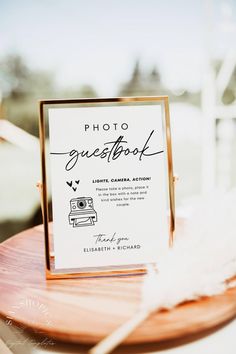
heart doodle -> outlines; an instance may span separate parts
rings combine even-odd
[[[78,184],[80,183],[80,180],[75,180],[75,183]]]
[[[66,182],[69,187],[72,187],[72,181],[68,182],[67,180]]]

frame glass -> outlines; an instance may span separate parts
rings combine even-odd
[[[146,255],[145,262],[132,261],[132,257],[136,260],[142,259],[142,252],[135,250],[135,254],[129,251],[135,246],[129,245],[125,237],[119,239],[125,245],[118,250],[129,252],[131,256],[123,256],[119,259],[121,252],[116,253],[118,248],[116,232],[110,237],[106,237],[99,233],[93,236],[97,242],[104,242],[116,247],[106,253],[102,252],[102,256],[82,255],[80,259],[84,258],[84,262],[75,266],[76,258],[73,254],[73,247],[68,251],[70,245],[66,240],[67,234],[71,233],[71,239],[78,243],[78,238],[89,230],[94,230],[103,217],[101,210],[112,218],[111,223],[116,223],[116,219],[112,215],[118,210],[117,225],[123,223],[125,231],[125,212],[134,215],[140,213],[143,205],[144,210],[150,201],[154,206],[154,201],[158,194],[151,196],[159,183],[159,193],[166,192],[166,210],[163,211],[163,203],[159,205],[159,209],[163,215],[168,213],[168,240],[163,241],[170,247],[173,243],[173,234],[175,227],[175,215],[174,184],[168,96],[156,96],[154,97],[129,97],[51,100],[40,100],[39,105],[39,116],[42,178],[41,187],[41,201],[44,227],[45,244],[46,278],[51,279],[79,277],[137,274],[145,272],[147,264],[154,262],[153,258],[149,261],[148,253],[152,253],[152,247],[145,249],[146,245],[142,245]],[[128,141],[126,134],[134,142],[138,134],[142,135],[146,128],[151,131],[143,149],[127,147]],[[149,177],[125,178],[118,178],[124,175],[131,176],[132,172],[141,170],[145,160],[150,162],[146,164]],[[104,186],[110,186],[112,180],[114,193],[107,193],[106,196],[115,195],[115,198],[103,198],[100,192],[99,183]],[[152,124],[157,124],[156,120],[160,119],[158,136],[162,141],[162,147],[152,152],[157,141]],[[78,192],[81,181],[91,189],[92,183],[96,185],[88,197]],[[131,197],[129,192],[122,191],[134,188],[145,189],[144,179],[149,178],[147,188],[151,187],[151,191],[131,192],[139,197]],[[158,172],[166,178],[159,182],[154,164],[161,155],[163,162]],[[92,180],[91,164],[97,172],[102,165],[103,177],[107,174],[109,178],[96,179],[96,171]],[[93,146],[90,151],[86,148],[74,149],[75,144],[79,145],[78,140],[83,141],[86,146]],[[102,150],[100,145],[101,139],[111,136],[113,140],[106,141]],[[124,170],[119,177],[111,178],[111,169],[116,172]],[[52,190],[52,211],[50,211],[49,198],[51,190],[55,189],[54,198]],[[150,225],[146,233],[156,233],[155,226]],[[115,261],[105,264],[108,252]],[[64,146],[69,146],[71,140],[75,142],[69,150],[63,150]],[[136,231],[145,227],[145,222],[141,221]],[[95,198],[100,211],[99,214],[93,204]],[[155,211],[151,207],[150,217],[155,219]],[[74,259],[74,263],[66,262],[70,255]],[[49,216],[52,212],[53,218],[53,223],[49,224]],[[61,217],[62,208],[67,221]],[[58,190],[62,190],[62,196],[58,197]],[[136,116],[145,117],[134,121]],[[114,136],[119,136],[118,141],[114,140]],[[123,202],[115,204],[116,199]],[[62,206],[66,199],[65,210]],[[86,166],[80,170],[77,166]],[[76,179],[72,173],[76,170]],[[121,263],[123,258],[129,261]],[[80,179],[80,172],[85,177]],[[159,235],[162,241],[165,236]],[[59,170],[63,164],[63,172]],[[123,220],[118,220],[120,214]],[[126,197],[120,198],[121,193]],[[95,142],[99,142],[99,149]],[[116,168],[119,163],[120,170]],[[140,195],[146,193],[147,197]],[[131,230],[130,224],[126,226]],[[109,214],[109,209],[114,212]],[[63,225],[59,225],[63,219]],[[73,238],[75,233],[77,238]]]

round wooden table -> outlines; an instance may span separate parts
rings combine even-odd
[[[17,323],[25,328],[39,332],[56,339],[79,343],[96,343],[131,317],[138,310],[143,276],[54,280],[45,280],[43,233],[42,225],[23,232],[7,240],[0,245],[0,286],[1,290],[0,303],[0,314],[7,323]],[[213,329],[231,319],[236,315],[236,287],[222,295],[183,304],[172,311],[162,311],[154,314],[145,321],[125,340],[126,344],[157,342],[192,336]]]

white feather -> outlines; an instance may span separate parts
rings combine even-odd
[[[184,227],[184,232],[177,235],[173,248],[168,250],[161,258],[156,265],[157,271],[149,268],[148,273],[144,281],[141,307],[152,311],[163,308],[169,309],[187,300],[195,300],[201,297],[215,295],[224,292],[228,286],[226,281],[236,275],[236,191],[230,194],[205,200],[200,203]]]

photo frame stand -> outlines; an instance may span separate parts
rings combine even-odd
[[[139,265],[121,266],[106,267],[98,267],[86,269],[82,269],[77,271],[66,269],[61,271],[55,271],[55,256],[53,246],[53,236],[49,230],[49,217],[47,193],[46,181],[45,154],[45,134],[44,111],[44,105],[63,104],[69,104],[82,103],[86,104],[115,103],[126,103],[159,102],[163,104],[163,108],[165,113],[166,125],[167,156],[168,168],[168,182],[170,211],[169,220],[169,247],[172,247],[174,242],[175,220],[175,187],[178,177],[173,174],[172,148],[171,143],[170,125],[169,102],[167,96],[156,96],[154,97],[127,97],[102,99],[104,98],[88,99],[54,100],[46,100],[40,101],[39,106],[40,132],[41,151],[42,171],[42,180],[36,184],[39,191],[43,218],[45,242],[45,251],[46,279],[50,280],[55,279],[69,278],[88,277],[113,276],[122,275],[134,275],[146,273],[146,264]]]

